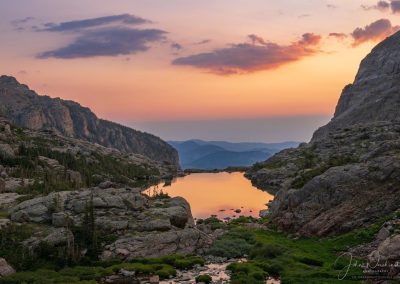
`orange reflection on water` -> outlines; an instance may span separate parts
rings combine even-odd
[[[239,172],[231,173],[221,172],[223,173],[206,173],[192,174],[178,179],[173,182],[171,186],[163,187],[160,184],[158,189],[172,197],[181,196],[185,198],[191,205],[192,213],[195,218],[206,218],[216,214],[220,219],[228,217],[233,218],[241,215],[258,217],[259,211],[266,208],[266,204],[273,199],[273,196],[252,186],[250,181],[244,177],[244,174]],[[150,193],[155,188],[149,188],[146,193]],[[234,211],[238,209],[242,210],[239,214]]]

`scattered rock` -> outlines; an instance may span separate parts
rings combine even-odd
[[[14,274],[16,272],[7,262],[4,258],[0,258],[0,277],[8,276]]]
[[[387,261],[395,261],[393,262],[399,261],[400,257],[400,235],[398,234],[386,239],[379,245],[378,249],[374,251],[370,254],[368,258],[371,263],[376,263],[378,262],[383,263]]]

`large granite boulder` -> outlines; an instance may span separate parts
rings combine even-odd
[[[114,258],[129,259],[140,257],[161,256],[176,253],[186,254],[195,252],[198,248],[202,248],[208,241],[203,234],[195,227],[189,204],[182,197],[170,198],[152,199],[141,193],[141,189],[129,188],[111,188],[105,189],[94,188],[80,191],[53,192],[48,195],[21,202],[10,210],[10,217],[13,222],[51,224],[46,233],[29,239],[24,243],[29,247],[34,247],[43,241],[54,246],[73,242],[74,238],[70,229],[74,227],[86,226],[85,219],[93,213],[95,226],[98,231],[114,235],[117,240],[110,244],[105,244],[104,251],[100,256],[104,259],[110,259]]]

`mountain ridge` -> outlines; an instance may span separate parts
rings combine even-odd
[[[59,98],[53,98],[46,96],[41,96],[29,89],[28,85],[21,84],[13,77],[4,75],[0,77],[0,100],[3,104],[0,108],[0,114],[13,123],[19,126],[29,128],[35,130],[50,130],[65,136],[81,139],[129,153],[141,154],[151,159],[171,164],[179,168],[179,158],[176,150],[167,143],[154,135],[135,130],[125,126],[107,120],[99,119],[89,108],[81,106],[79,103],[69,100],[63,100]]]
[[[177,149],[180,156],[182,168],[187,169],[213,170],[217,169],[219,170],[231,167],[247,167],[264,160],[270,156],[283,148],[297,146],[299,142],[266,143],[244,142],[238,143],[223,141],[207,141],[196,139],[183,141],[169,141],[169,143]]]

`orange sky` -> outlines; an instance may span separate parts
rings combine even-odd
[[[356,47],[351,47],[354,40],[350,34],[358,27],[362,28],[380,19],[389,19],[394,27],[399,21],[391,11],[380,11],[373,8],[377,1],[337,1],[303,0],[296,1],[234,0],[208,1],[159,0],[137,1],[132,0],[104,1],[75,1],[25,0],[17,1],[5,0],[0,2],[0,31],[2,36],[0,73],[16,76],[19,81],[27,84],[38,93],[77,101],[93,110],[101,117],[124,122],[200,120],[322,115],[331,116],[342,88],[353,80],[360,61],[383,35],[383,31],[372,41],[363,42]],[[48,57],[38,59],[37,54],[67,46],[82,34],[87,37],[84,31],[61,32],[36,31],[50,21],[56,25],[63,22],[81,20],[128,13],[153,22],[133,26],[134,29],[156,29],[167,32],[163,40],[148,42],[149,50],[119,55],[93,56],[68,59]],[[204,53],[208,54],[221,49],[233,50],[233,44],[247,44],[251,52],[253,47],[247,36],[253,33],[268,42],[278,45],[281,49],[295,45],[300,42],[304,33],[312,33],[322,38],[317,44],[304,46],[311,54],[283,64],[276,68],[244,68],[237,74],[226,75],[216,74],[215,69],[199,67],[201,63],[175,65],[171,63],[178,58],[185,58]],[[343,40],[327,36],[333,32],[347,34],[347,38]],[[268,56],[270,48],[260,42],[259,47]],[[170,47],[177,42],[182,48],[178,50]],[[195,44],[204,40],[210,41],[203,44]],[[24,21],[14,22],[28,17],[33,17]],[[126,23],[114,22],[118,27]],[[364,10],[360,5],[369,6]],[[258,60],[269,62],[264,58]]]

